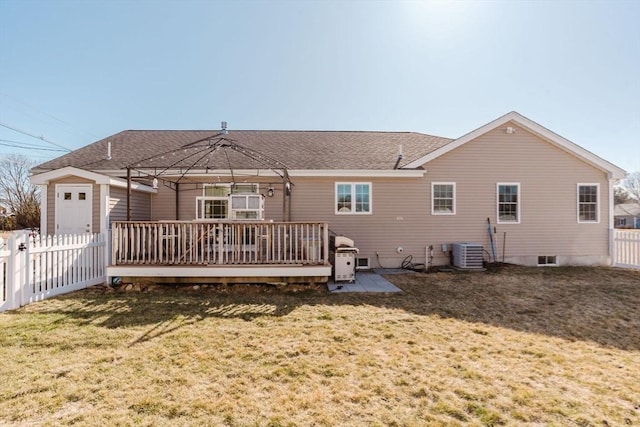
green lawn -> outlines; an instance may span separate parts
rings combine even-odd
[[[640,425],[640,272],[600,268],[510,268],[483,273],[467,274],[440,273],[395,275],[386,277],[406,292],[399,294],[329,294],[322,287],[297,292],[246,286],[155,290],[148,292],[109,292],[102,288],[93,288],[0,314],[0,425],[211,425],[248,426],[373,425],[544,425],[611,426]]]

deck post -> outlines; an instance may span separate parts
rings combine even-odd
[[[179,220],[179,209],[180,205],[179,200],[179,184],[177,181],[175,184],[175,219],[176,221]]]
[[[131,168],[127,166],[127,213],[126,218],[127,216],[127,221],[131,221]]]
[[[329,262],[329,235],[328,231],[329,231],[328,223],[324,223],[323,226],[323,260],[326,266]]]

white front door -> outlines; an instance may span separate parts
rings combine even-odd
[[[58,184],[56,187],[56,210],[55,214],[56,222],[56,234],[73,234],[90,233],[92,230],[92,184]]]

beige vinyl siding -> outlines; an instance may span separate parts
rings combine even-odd
[[[377,250],[385,267],[397,267],[410,254],[415,262],[425,262],[425,247],[433,245],[436,264],[449,261],[441,249],[442,243],[465,242],[480,243],[490,252],[490,245],[486,221],[488,216],[498,232],[495,234],[498,258],[502,259],[503,238],[506,231],[506,261],[535,264],[538,255],[557,255],[560,263],[591,262],[606,259],[608,251],[608,181],[605,173],[581,161],[574,156],[542,140],[514,124],[510,124],[517,132],[509,135],[501,129],[490,132],[426,164],[424,178],[406,179],[294,178],[295,187],[292,197],[292,221],[328,221],[332,231],[353,238],[363,257],[370,257],[373,268],[377,266],[375,255]],[[335,182],[371,182],[372,215],[334,215]],[[497,224],[497,186],[499,182],[520,184],[520,224]],[[577,223],[577,183],[600,183],[599,213],[600,223]],[[431,215],[431,182],[456,182],[456,215]],[[405,249],[401,255],[396,252],[397,246]]]
[[[218,181],[217,177],[209,178],[197,178],[185,179],[179,186],[179,220],[194,220],[196,217],[196,198],[203,195],[203,188],[204,184],[228,183],[228,180],[224,180]],[[265,209],[264,214],[266,220],[281,221],[283,217],[282,213],[283,209],[282,204],[283,185],[280,178],[269,178],[257,177],[243,179],[243,182],[259,185],[259,192],[266,195],[270,183],[274,188],[274,197],[264,197]],[[158,193],[153,196],[152,220],[175,220],[175,200],[176,194],[174,190],[161,184],[158,186]]]
[[[100,186],[94,183],[93,181],[82,178],[70,176],[49,182],[47,188],[47,234],[55,234],[55,226],[56,222],[55,215],[55,207],[56,199],[55,188],[56,184],[92,184],[92,230],[95,234],[100,232],[100,211],[99,207],[100,201]]]
[[[175,191],[159,182],[157,193],[152,196],[152,204],[151,219],[156,221],[159,220],[176,220],[175,211]]]
[[[437,241],[453,237],[453,241],[463,239],[484,244],[488,249],[489,243],[485,218],[490,217],[498,232],[497,236],[500,255],[502,248],[503,233],[507,231],[507,257],[517,257],[542,255],[575,256],[606,256],[608,252],[608,180],[605,173],[581,161],[574,156],[540,139],[521,128],[511,124],[517,131],[513,134],[508,134],[502,129],[497,129],[427,164],[428,178],[435,180],[455,180],[457,184],[457,215],[453,218],[430,218],[428,222],[432,225],[430,235]],[[496,186],[497,182],[520,182],[520,224],[496,224]],[[598,183],[600,187],[599,213],[600,223],[578,224],[577,219],[577,183]]]
[[[429,205],[426,200],[430,195],[430,184],[422,179],[408,179],[396,178],[392,179],[314,178],[296,178],[292,203],[292,221],[327,221],[332,231],[340,235],[344,235],[352,239],[361,252],[359,256],[372,258],[372,266],[376,268],[375,251],[379,252],[381,258],[397,266],[405,256],[410,255],[424,260],[424,247],[427,240],[425,223]],[[371,215],[336,215],[334,206],[335,200],[335,182],[364,182],[371,183]],[[400,256],[395,252],[398,245],[406,249]]]
[[[127,188],[111,187],[110,190],[109,207],[110,217],[110,221],[127,221]],[[136,221],[145,221],[151,219],[151,195],[147,193],[132,191],[131,198],[131,220]]]
[[[47,195],[46,193],[47,201],[47,222],[46,226],[47,234],[51,235],[55,233],[55,201],[56,197],[55,192],[55,183],[49,183],[47,186]]]

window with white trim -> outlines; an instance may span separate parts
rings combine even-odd
[[[520,223],[520,183],[497,183],[497,223]]]
[[[228,219],[237,220],[259,220],[263,219],[264,207],[263,197],[258,193],[258,184],[205,184],[203,188],[203,197],[196,197],[196,219],[203,219],[224,220]]]
[[[336,183],[335,192],[335,214],[369,214],[372,212],[371,205],[371,183]]]
[[[213,185],[205,184],[203,190],[203,197],[199,211],[200,215],[196,215],[198,219],[227,219],[229,215],[229,203],[230,185]]]
[[[537,265],[540,266],[558,266],[557,259],[558,258],[554,255],[555,256],[550,256],[546,255],[548,256],[538,256],[538,260]]]
[[[577,194],[578,202],[578,223],[599,223],[599,218],[598,212],[599,210],[599,184],[578,184]]]
[[[238,220],[257,220],[262,219],[262,196],[260,195],[247,194],[237,195],[231,195],[231,219]]]
[[[451,182],[432,182],[432,215],[455,215],[456,211],[456,184]]]

